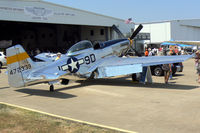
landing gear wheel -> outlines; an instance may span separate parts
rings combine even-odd
[[[54,85],[50,85],[50,92],[53,92],[54,90]]]
[[[132,74],[132,81],[136,81],[137,80],[136,75],[137,74]]]
[[[157,76],[161,76],[165,74],[164,73],[161,67],[159,66],[157,66],[153,71],[153,75]]]
[[[132,74],[132,81],[137,83],[138,82],[140,81],[137,79],[137,75],[136,74]]]

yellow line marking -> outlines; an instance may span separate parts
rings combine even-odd
[[[30,58],[28,54],[25,52],[23,53],[22,53],[8,57],[7,58],[7,64],[10,64],[24,60],[28,58]]]
[[[85,124],[94,126],[104,128],[113,130],[122,132],[131,133],[137,133],[137,132],[126,130],[118,128],[107,126],[99,124],[89,122],[75,119],[67,117],[60,116],[58,115],[52,114],[45,112],[40,111],[38,110],[32,109],[25,107],[24,107],[17,105],[7,103],[3,102],[0,102],[0,104],[2,104],[14,107],[19,108],[30,111],[35,112],[46,115],[62,119],[67,120],[73,121],[76,122]]]

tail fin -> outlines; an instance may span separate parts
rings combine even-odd
[[[25,86],[24,77],[24,73],[33,68],[34,63],[29,56],[25,51],[21,45],[16,45],[7,49],[6,50],[7,57],[8,73],[8,81],[10,86],[15,87],[21,87]]]

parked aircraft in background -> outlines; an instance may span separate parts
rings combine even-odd
[[[191,57],[191,55],[175,56],[163,56],[141,57],[132,58],[130,57],[122,57],[132,46],[133,39],[138,33],[142,28],[141,24],[133,33],[131,37],[127,39],[122,39],[112,40],[101,43],[97,43],[93,45],[90,41],[87,40],[81,41],[72,46],[64,56],[58,60],[55,61],[37,62],[32,61],[28,54],[24,50],[21,45],[16,45],[11,47],[6,50],[7,55],[8,73],[8,77],[9,85],[13,87],[22,87],[37,84],[44,83],[48,83],[50,86],[50,91],[54,91],[54,84],[58,82],[62,84],[68,84],[69,80],[86,79],[94,78],[93,79],[105,78],[122,75],[134,75],[135,73],[139,73],[143,71],[143,67],[161,64],[166,64],[171,63],[182,62]]]

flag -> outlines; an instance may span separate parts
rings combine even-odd
[[[126,20],[125,21],[126,24],[130,24],[132,22],[132,18],[129,18]]]

